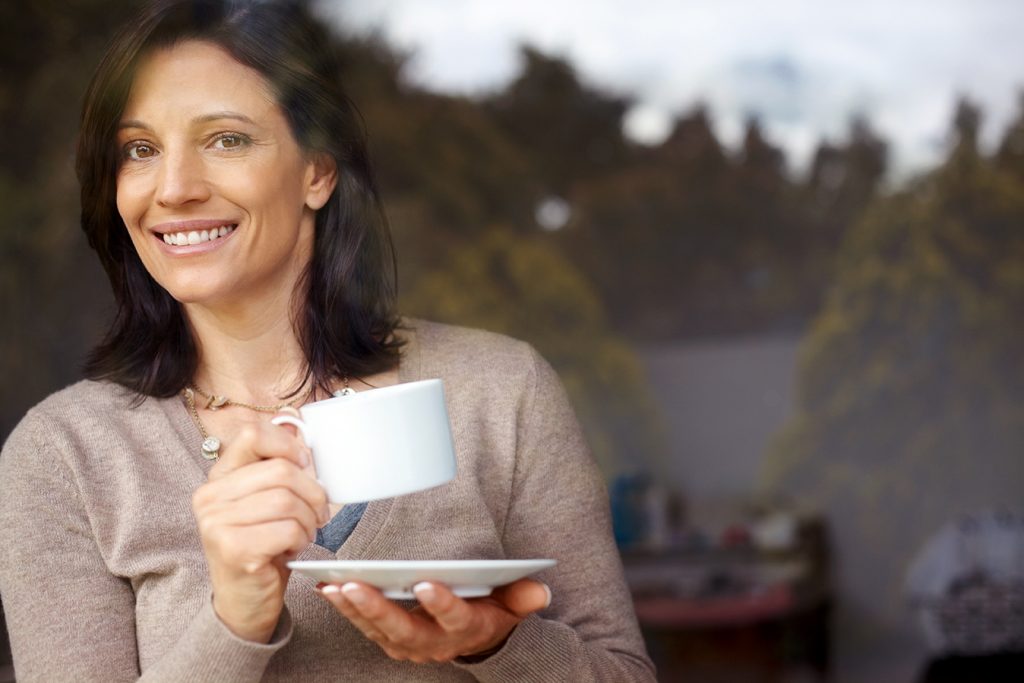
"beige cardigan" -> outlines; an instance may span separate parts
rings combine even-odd
[[[133,395],[117,385],[85,381],[54,394],[28,413],[5,444],[0,462],[0,585],[19,681],[95,680],[200,681],[649,681],[655,678],[641,639],[611,534],[605,490],[555,373],[527,344],[490,334],[412,320],[399,371],[401,382],[440,376],[444,380],[458,458],[457,479],[438,489],[370,503],[354,532],[336,554],[311,544],[299,559],[388,559],[557,558],[559,565],[538,575],[554,592],[550,608],[521,622],[500,652],[475,664],[418,664],[391,660],[313,592],[314,581],[296,573],[290,577],[284,613],[270,645],[255,644],[235,638],[212,613],[205,562],[190,505],[192,492],[205,480],[210,464],[199,455],[201,438],[180,399],[149,399],[132,408]]]

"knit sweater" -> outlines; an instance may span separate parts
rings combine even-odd
[[[556,558],[559,565],[536,575],[553,589],[550,607],[523,620],[498,652],[480,662],[421,664],[392,660],[314,592],[315,581],[296,572],[290,576],[283,613],[269,645],[239,640],[219,621],[212,608],[206,564],[191,507],[192,493],[206,480],[211,464],[200,456],[201,436],[180,398],[138,400],[130,391],[111,383],[83,381],[53,395],[31,410],[11,434],[0,457],[0,586],[19,681],[95,680],[198,681],[650,681],[655,675],[645,652],[610,531],[606,492],[556,374],[527,344],[489,333],[411,320],[399,368],[400,382],[436,377],[444,380],[457,457],[458,476],[443,487],[370,503],[355,529],[336,554],[312,544],[299,555],[302,560],[348,559],[387,560]]]

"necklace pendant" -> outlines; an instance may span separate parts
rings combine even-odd
[[[357,392],[355,390],[347,386],[342,389],[335,391],[333,395],[336,397],[340,397],[353,395]]]
[[[208,460],[216,460],[219,456],[219,450],[221,446],[220,440],[216,437],[210,436],[203,441],[201,448],[201,452],[203,457]]]
[[[207,403],[206,408],[212,411],[215,411],[229,403],[228,397],[212,395],[209,399]]]

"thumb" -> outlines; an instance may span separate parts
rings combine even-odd
[[[524,617],[539,610],[547,608],[551,602],[552,596],[550,588],[544,583],[533,579],[521,579],[493,590],[491,597],[502,603],[504,607],[519,617]]]

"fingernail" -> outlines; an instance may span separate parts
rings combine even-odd
[[[321,510],[320,515],[320,522],[321,526],[327,524],[330,520],[330,511],[328,506],[324,505]]]
[[[366,597],[364,592],[361,587],[354,583],[346,583],[341,587],[341,591],[348,600],[354,604],[359,605],[364,603]]]
[[[433,585],[428,582],[420,582],[413,587],[413,591],[417,598],[421,602],[428,602],[433,601],[436,597],[436,591]]]
[[[304,448],[300,448],[299,453],[299,462],[301,467],[304,468],[308,467],[310,463],[310,453],[308,449]]]
[[[548,608],[552,601],[552,592],[550,588],[547,584],[542,582],[541,584],[546,592],[546,601],[544,607],[544,609]]]
[[[339,593],[341,590],[338,585],[334,584],[327,584],[317,589],[322,593],[329,595]]]

